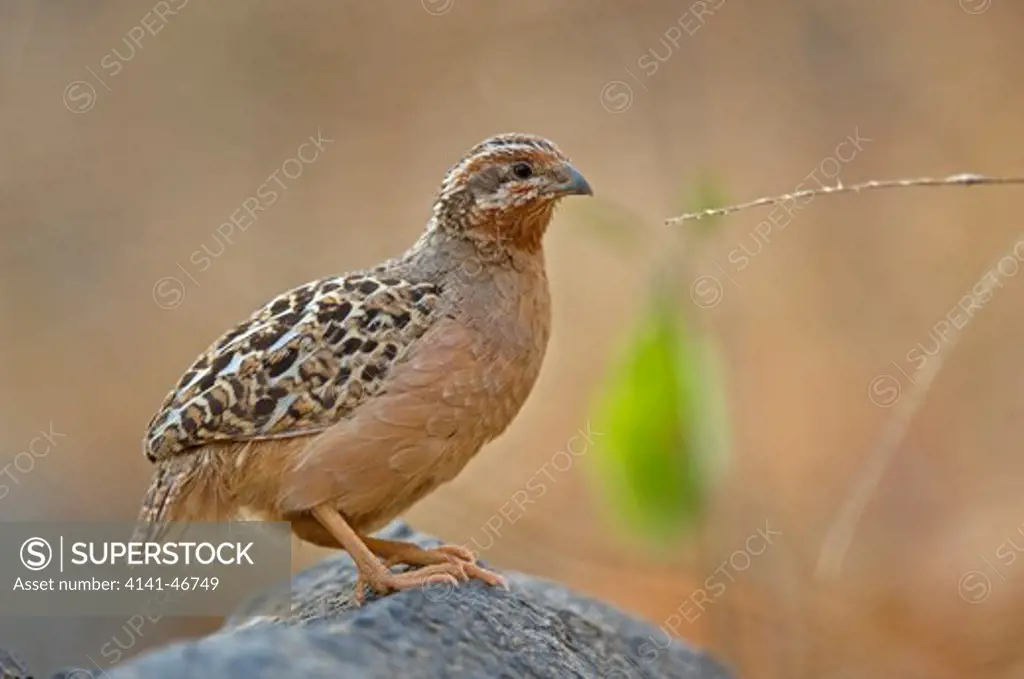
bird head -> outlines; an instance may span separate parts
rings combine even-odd
[[[500,240],[512,246],[527,250],[538,250],[556,204],[562,198],[574,195],[592,195],[591,187],[581,174],[552,142],[534,135],[511,133],[493,137],[474,146],[450,169],[443,182],[434,209],[434,218],[439,228],[477,241]]]

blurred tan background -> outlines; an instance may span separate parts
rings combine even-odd
[[[0,508],[2,519],[132,519],[150,472],[139,439],[154,409],[199,350],[278,291],[314,278],[372,264],[409,246],[422,227],[442,173],[470,144],[499,131],[532,131],[554,139],[587,175],[599,199],[565,206],[546,240],[557,324],[539,385],[518,421],[453,483],[415,509],[411,522],[446,539],[477,545],[494,564],[564,581],[713,649],[745,677],[1011,677],[1024,672],[1024,565],[1013,564],[1024,538],[1021,450],[1024,276],[1015,276],[1013,248],[1024,233],[1019,188],[919,189],[817,199],[766,231],[767,209],[725,218],[691,256],[699,276],[692,309],[723,345],[733,423],[732,467],[699,533],[654,552],[624,534],[591,481],[586,453],[562,473],[547,466],[586,422],[593,394],[643,308],[652,275],[686,226],[664,227],[688,187],[710,173],[734,201],[792,190],[813,171],[849,182],[900,176],[1023,172],[1024,7],[1007,0],[629,3],[570,0],[532,3],[177,0],[154,4],[121,1],[70,3],[3,0],[0,20],[0,464],[11,463],[43,429],[62,434],[50,452],[11,472]],[[823,540],[886,432],[902,420],[908,426],[863,510],[838,576],[815,576]],[[317,130],[332,140],[249,229],[217,241],[216,229]],[[934,330],[992,267],[1009,254],[990,299],[969,317],[954,346]],[[914,357],[926,351],[944,364],[916,412],[901,410],[922,394]],[[546,467],[546,493],[502,520],[501,508]],[[210,627],[206,624],[153,630],[129,651]],[[106,640],[83,626],[68,642],[80,655]],[[780,533],[760,556],[742,553],[765,525]],[[12,635],[50,623],[2,620],[0,646]],[[325,555],[313,547],[296,547],[297,567]],[[860,150],[836,146],[859,131]],[[206,247],[206,269],[192,255]]]

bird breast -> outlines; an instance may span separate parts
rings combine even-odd
[[[471,290],[463,299],[457,316],[476,337],[477,346],[472,351],[485,388],[484,393],[490,409],[488,440],[498,435],[509,425],[525,402],[538,377],[550,335],[551,313],[549,290],[543,268],[532,271],[501,271]]]
[[[541,268],[531,271],[505,270],[478,278],[475,285],[462,284],[446,299],[443,317],[418,339],[404,361],[390,372],[379,394],[356,409],[352,417],[333,426],[315,439],[300,456],[284,484],[283,510],[296,512],[331,500],[358,531],[375,530],[440,485],[455,477],[483,445],[503,432],[519,412],[537,380],[549,337],[550,307],[546,278]]]

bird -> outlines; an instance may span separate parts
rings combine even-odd
[[[216,340],[181,377],[152,418],[143,440],[144,454],[156,467],[143,499],[133,540],[161,540],[171,523],[250,519],[287,522],[299,540],[349,553],[360,573],[354,602],[362,603],[367,589],[382,595],[438,583],[453,584],[474,580],[507,588],[503,576],[479,566],[475,552],[456,544],[430,548],[372,537],[374,533],[460,472],[484,445],[503,433],[518,414],[536,383],[550,337],[551,301],[542,242],[558,202],[568,196],[593,196],[589,183],[553,141],[528,133],[503,133],[472,146],[445,174],[424,230],[405,253],[370,268],[315,280],[278,295]]]

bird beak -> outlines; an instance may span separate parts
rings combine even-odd
[[[566,166],[569,176],[567,180],[552,187],[554,193],[559,196],[578,195],[583,195],[592,196],[593,192],[588,182],[578,170],[570,164]]]

